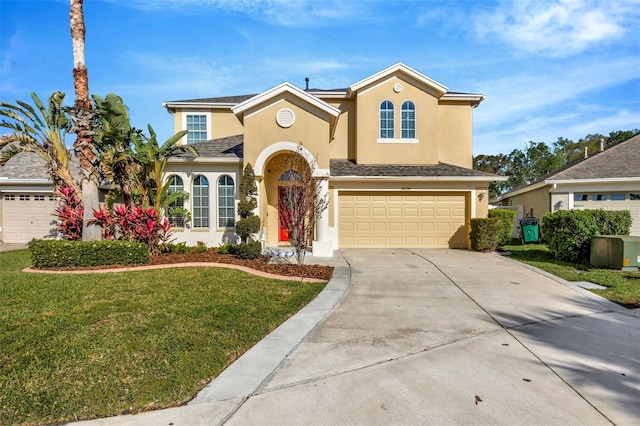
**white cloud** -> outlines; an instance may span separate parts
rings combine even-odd
[[[190,14],[197,10],[208,9],[222,12],[244,14],[258,20],[287,27],[304,28],[330,25],[337,21],[368,19],[372,16],[368,13],[368,6],[382,2],[378,0],[353,0],[349,1],[333,0],[325,0],[320,2],[313,0],[130,0],[123,5],[119,0],[108,0],[128,7],[149,11],[165,10],[169,8],[179,13]]]
[[[517,51],[546,55],[552,57],[564,57],[578,54],[596,45],[604,44],[636,31],[639,15],[639,0],[613,0],[609,1],[589,0],[557,0],[551,1],[522,0],[500,4],[496,9],[476,15],[475,28],[478,35],[482,37],[488,36],[512,45]]]

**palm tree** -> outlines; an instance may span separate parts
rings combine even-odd
[[[16,105],[0,102],[0,115],[10,120],[3,119],[0,126],[13,131],[0,137],[0,167],[16,155],[23,152],[33,152],[40,156],[46,163],[47,170],[56,190],[64,186],[70,187],[79,194],[79,187],[72,175],[69,164],[71,155],[65,144],[65,136],[71,129],[72,125],[62,109],[65,93],[57,91],[50,96],[47,109],[35,93],[30,93],[35,107],[18,100]]]
[[[93,211],[98,209],[99,205],[98,188],[99,171],[97,165],[97,151],[92,134],[96,116],[89,94],[88,79],[88,74],[85,62],[85,30],[83,10],[83,0],[70,0],[70,24],[73,52],[74,67],[73,72],[75,95],[75,107],[71,115],[74,125],[77,138],[73,145],[75,153],[79,156],[79,161],[82,172],[81,183],[84,212],[83,240],[95,240],[100,239],[100,228],[88,226],[87,221],[92,219]]]

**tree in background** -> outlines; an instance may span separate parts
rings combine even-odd
[[[504,154],[490,155],[484,155],[482,154],[474,157],[474,169],[484,172],[503,176],[506,175],[508,164],[509,166],[508,156]],[[489,198],[491,199],[497,197],[506,190],[507,183],[503,181],[498,182],[494,182],[489,185]]]
[[[473,158],[474,169],[486,172],[508,177],[507,182],[499,182],[491,184],[489,188],[491,198],[495,198],[501,194],[519,187],[530,184],[548,174],[556,171],[565,166],[585,158],[585,149],[587,157],[600,151],[602,142],[605,148],[609,148],[634,136],[640,134],[640,129],[625,131],[612,131],[607,138],[600,134],[589,134],[577,142],[561,137],[550,147],[543,142],[535,142],[531,141],[527,143],[524,150],[515,149],[509,154],[486,155],[482,154]]]
[[[242,243],[246,243],[250,241],[252,235],[257,233],[260,229],[260,218],[254,214],[257,204],[257,190],[254,171],[250,163],[245,166],[239,186],[240,198],[238,205],[238,214],[240,217],[236,224],[236,233],[240,238]]]

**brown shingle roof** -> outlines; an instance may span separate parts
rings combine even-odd
[[[597,179],[635,177],[640,177],[640,134],[633,137],[601,152],[596,153],[585,159],[556,173],[547,176],[545,180]]]
[[[357,164],[349,160],[334,159],[330,161],[330,170],[331,176],[384,177],[485,177],[489,179],[497,176],[492,174],[456,166],[444,163],[440,163],[435,165],[369,165]]]
[[[196,148],[200,157],[227,158],[243,158],[243,135],[235,135],[233,136],[189,144]],[[191,158],[195,157],[189,153],[185,153],[178,155],[176,157]]]

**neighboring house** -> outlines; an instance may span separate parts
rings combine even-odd
[[[526,216],[541,218],[545,213],[559,210],[584,209],[629,210],[633,220],[631,234],[640,236],[640,134],[544,177],[530,185],[512,190],[491,201],[498,206],[519,206]]]
[[[0,241],[7,243],[25,243],[34,238],[56,237],[56,219],[52,214],[58,202],[53,194],[53,187],[46,170],[45,161],[35,153],[19,153],[6,164],[0,168]]]
[[[183,205],[191,214],[191,221],[184,226],[175,217],[177,239],[191,245],[200,240],[213,247],[227,240],[235,241],[234,226],[237,218],[238,186],[243,167],[249,162],[254,168],[259,191],[257,212],[263,223],[258,238],[267,246],[284,246],[288,244],[280,226],[278,205],[283,193],[295,185],[296,171],[284,170],[283,159],[288,156],[302,155],[321,182],[322,195],[329,199],[329,209],[318,217],[313,244],[313,256],[331,256],[334,249],[357,247],[426,247],[469,248],[470,218],[486,217],[488,209],[488,184],[505,178],[472,170],[472,112],[484,99],[483,95],[451,92],[443,85],[399,62],[342,90],[299,89],[286,82],[259,94],[167,102],[163,104],[174,117],[174,131],[189,130],[182,143],[194,144],[200,155],[196,158],[185,156],[171,160],[164,171],[173,188],[186,190],[191,196]]]

